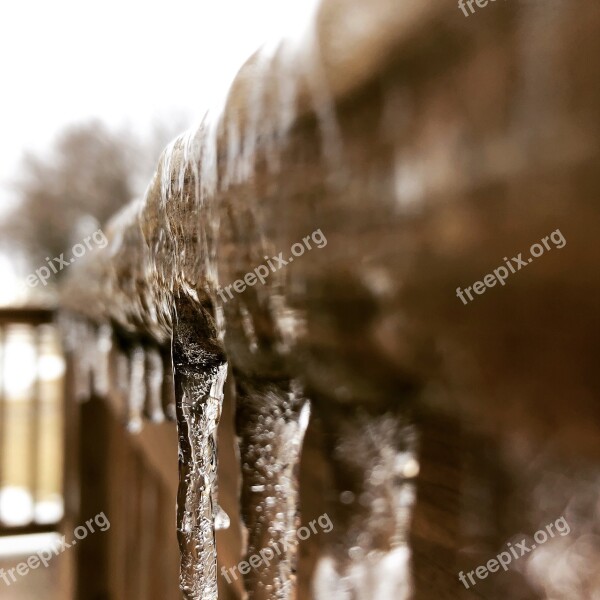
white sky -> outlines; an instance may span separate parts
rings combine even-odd
[[[42,150],[48,147],[57,133],[66,125],[96,116],[114,127],[128,126],[143,133],[156,121],[178,112],[189,115],[191,125],[198,121],[207,107],[223,95],[237,69],[261,42],[300,25],[313,0],[132,0],[2,0],[0,7],[0,214],[12,199],[7,183],[14,178],[24,149]]]

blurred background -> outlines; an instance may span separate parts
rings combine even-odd
[[[53,318],[60,271],[44,285],[27,286],[26,277],[100,227],[116,210],[144,192],[163,148],[176,135],[199,121],[208,107],[219,102],[241,64],[262,41],[298,25],[298,14],[308,9],[306,4],[289,5],[275,0],[228,0],[210,1],[173,0],[168,3],[143,0],[110,0],[88,2],[27,0],[17,3],[4,3],[0,11],[0,73],[4,88],[0,113],[0,565],[7,570],[53,541],[63,518],[64,360]],[[70,555],[66,552],[47,569],[36,570],[9,587],[0,580],[0,596],[5,600],[66,598]]]

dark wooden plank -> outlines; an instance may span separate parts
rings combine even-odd
[[[79,471],[80,493],[81,498],[77,526],[103,512],[110,521],[111,515],[105,513],[109,504],[108,481],[111,465],[109,452],[110,414],[105,404],[95,397],[89,401],[80,405],[81,419],[79,438],[80,467]],[[109,553],[114,531],[113,526],[107,531],[94,533],[78,544],[77,549],[78,562],[77,575],[77,600],[98,600],[108,597],[109,590],[108,583]]]
[[[63,530],[63,522],[57,523],[42,524],[32,523],[21,526],[0,526],[0,537],[24,535],[49,533],[61,531]]]
[[[55,311],[51,309],[19,308],[6,308],[0,309],[0,323],[5,324],[14,324],[12,323],[38,325],[52,322],[55,314]]]

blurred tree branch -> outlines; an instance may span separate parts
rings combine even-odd
[[[9,251],[16,246],[26,254],[34,265],[44,261],[45,257],[55,257],[98,227],[137,194],[142,193],[156,164],[159,153],[181,123],[181,118],[174,118],[168,123],[156,123],[147,141],[143,143],[131,133],[111,131],[104,123],[96,121],[69,127],[58,138],[48,155],[26,154],[15,187],[20,203],[0,224],[0,238]]]

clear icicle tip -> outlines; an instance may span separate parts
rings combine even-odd
[[[215,530],[227,530],[230,526],[230,518],[226,512],[219,506],[217,506],[214,523],[215,523]]]

